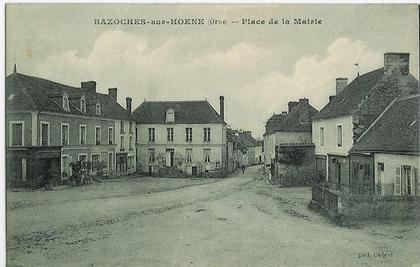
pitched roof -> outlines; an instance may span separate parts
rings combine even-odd
[[[359,76],[348,85],[324,107],[313,119],[314,120],[349,115],[356,111],[360,103],[369,95],[371,91],[375,89],[380,82],[390,75],[386,76],[384,72],[384,68],[380,68]],[[409,74],[404,77],[399,78],[405,82],[408,87],[414,90],[418,87],[418,82],[415,77]]]
[[[420,121],[419,112],[420,97],[417,95],[393,101],[381,115],[355,143],[349,152],[378,152],[401,153],[412,153],[419,154],[419,125]]]
[[[166,124],[166,114],[167,110],[172,109],[175,111],[175,124],[226,124],[224,121],[214,109],[207,101],[145,101],[132,112],[132,118],[139,124]]]
[[[353,111],[368,94],[373,87],[380,81],[382,77],[384,72],[383,67],[360,76],[355,79],[348,85],[335,97],[313,118],[314,120],[319,119],[326,118],[351,114]]]
[[[89,116],[116,119],[121,119],[126,120],[130,119],[130,114],[116,101],[108,95],[90,91],[75,87],[64,85],[59,83],[44,79],[18,73],[14,73],[6,77],[7,110],[36,111],[45,111],[84,116]],[[69,100],[69,111],[63,109],[62,104],[62,98],[65,92],[68,96]],[[86,113],[80,111],[80,99],[83,95],[86,100]],[[98,100],[101,105],[101,115],[96,115],[96,104]]]
[[[299,102],[289,113],[285,114],[275,114],[267,121],[266,126],[266,131],[264,135],[267,135],[276,132],[312,132],[312,127],[311,118],[319,112],[314,108],[307,102]],[[308,115],[307,119],[310,119],[307,121],[302,121],[302,116]]]

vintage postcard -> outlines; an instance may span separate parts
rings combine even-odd
[[[414,4],[47,4],[11,3],[5,6],[5,115],[6,258],[3,263],[10,266],[420,266],[419,31],[419,6]]]

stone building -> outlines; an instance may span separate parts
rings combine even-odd
[[[419,126],[419,109],[420,99],[419,95],[414,95],[395,99],[361,136],[355,143],[350,150],[350,190],[351,194],[394,196],[406,195],[409,196],[420,196],[420,184],[418,178],[418,173],[420,161]]]
[[[346,192],[350,192],[350,184],[349,151],[355,142],[369,127],[396,97],[418,93],[418,82],[409,72],[409,54],[403,53],[384,53],[384,67],[359,76],[347,85],[347,79],[339,77],[336,81],[336,97],[330,97],[330,102],[313,118],[312,129],[312,134],[315,150],[317,175],[322,181],[326,181],[331,188],[342,190]],[[372,173],[373,170],[366,170]]]
[[[207,101],[145,101],[131,114],[136,122],[137,134],[137,167],[142,172],[151,175],[159,174],[163,176],[210,175],[220,175],[227,170],[227,145],[226,124],[224,120],[224,98],[220,96],[220,116]]]
[[[6,123],[7,161],[8,183],[13,186],[38,186],[40,177],[49,168],[55,182],[59,183],[71,175],[70,162],[83,161],[91,161],[93,174],[97,171],[99,162],[104,162],[106,166],[105,172],[109,175],[116,176],[135,172],[134,121],[130,120],[131,99],[127,97],[127,110],[117,103],[117,88],[109,89],[109,95],[96,92],[96,81],[82,82],[80,87],[74,87],[47,80],[18,73],[16,71],[6,78]]]
[[[299,100],[299,102],[290,101],[288,104],[288,112],[282,112],[282,114],[274,114],[267,122],[265,126],[266,130],[264,136],[263,145],[265,164],[268,165],[273,164],[276,159],[276,153],[281,146],[286,146],[295,145],[299,146],[312,144],[312,117],[316,115],[318,111],[309,104],[309,99],[304,98]]]

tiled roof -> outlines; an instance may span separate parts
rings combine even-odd
[[[372,71],[360,76],[355,79],[348,85],[335,97],[313,118],[313,120],[322,119],[341,116],[345,115],[349,115],[356,111],[359,105],[380,82],[389,76],[384,76],[384,70],[385,69],[382,68]],[[398,78],[404,81],[408,87],[413,88],[417,88],[419,82],[410,73],[403,78]]]
[[[45,111],[96,117],[127,120],[130,119],[130,114],[120,105],[108,95],[90,91],[75,87],[65,85],[44,79],[17,73],[14,73],[6,77],[7,110],[38,111]],[[64,110],[62,106],[62,95],[66,92],[69,98],[69,111]],[[80,111],[80,98],[85,95],[86,103],[86,113]],[[99,101],[101,105],[101,115],[96,115],[96,103]]]
[[[408,97],[402,99],[398,99],[391,103],[390,105],[360,138],[356,142],[351,149],[350,152],[378,152],[401,153],[412,153],[419,154],[419,125],[420,121],[419,112],[419,95]]]
[[[173,109],[175,112],[175,124],[226,124],[219,115],[207,101],[146,101],[133,111],[132,116],[136,123],[143,124],[166,124],[166,113],[169,109]]]
[[[267,135],[276,132],[312,132],[312,122],[311,118],[319,112],[308,103],[301,102],[288,113],[286,114],[275,114],[267,121],[266,126],[266,131],[264,135]],[[300,115],[305,112],[307,112],[310,120],[305,122],[300,120]]]
[[[360,76],[355,79],[348,85],[335,97],[313,118],[314,120],[351,114],[354,110],[368,94],[373,87],[380,81],[384,72],[383,67]]]

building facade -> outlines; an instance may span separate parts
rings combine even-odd
[[[349,151],[354,143],[379,116],[396,97],[404,95],[418,94],[418,82],[409,72],[409,54],[403,53],[385,53],[384,58],[384,67],[359,76],[347,85],[347,78],[337,78],[336,83],[336,97],[330,97],[330,102],[313,118],[312,129],[313,142],[315,146],[315,151],[317,175],[322,181],[326,181],[331,188],[338,189],[350,193],[350,175],[351,169],[349,161]],[[367,164],[371,160],[362,156],[359,159]],[[374,170],[366,169],[366,176]]]
[[[288,112],[284,112],[281,114],[275,114],[266,122],[266,130],[264,136],[263,145],[265,165],[272,165],[275,161],[278,148],[283,145],[288,145],[292,144],[297,145],[302,144],[304,145],[312,143],[312,117],[316,115],[318,111],[309,104],[309,99],[304,98],[296,102],[292,101],[288,103]]]
[[[220,97],[221,112],[220,116],[207,101],[144,101],[132,114],[136,122],[137,134],[137,166],[140,171],[150,175],[191,176],[202,175],[206,173],[222,173],[227,171],[227,145],[226,124],[223,119],[224,98]]]
[[[40,177],[47,175],[40,170],[51,169],[54,174],[52,178],[57,184],[71,176],[70,163],[78,161],[90,161],[92,166],[90,171],[95,174],[102,164],[106,166],[104,170],[108,175],[115,176],[135,172],[135,149],[130,150],[128,141],[123,141],[124,138],[130,139],[129,134],[123,138],[121,133],[115,131],[122,125],[135,124],[130,119],[130,113],[116,102],[117,92],[116,88],[109,89],[109,95],[96,92],[96,81],[82,82],[80,88],[68,86],[51,81],[14,72],[6,78],[6,119],[7,129],[6,133],[8,169],[10,184],[14,186],[33,186],[42,182]],[[134,157],[131,167],[116,160],[123,153],[125,158]],[[127,106],[131,107],[131,99],[127,98]],[[134,138],[133,132],[130,138]]]
[[[420,196],[420,185],[418,175],[420,161],[419,132],[419,95],[405,97],[395,99],[384,112],[358,140],[350,150],[350,158],[351,174],[350,179],[351,189],[351,193],[367,195],[398,196]]]

